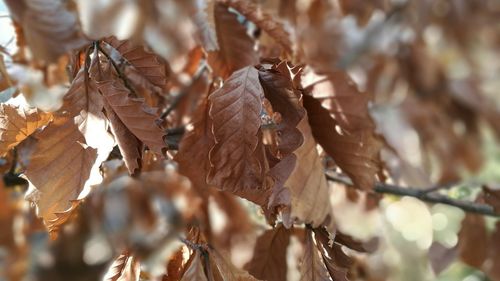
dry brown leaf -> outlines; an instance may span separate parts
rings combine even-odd
[[[307,113],[296,127],[302,134],[305,142],[295,151],[288,157],[294,157],[296,162],[295,166],[290,175],[283,185],[291,191],[291,205],[283,211],[284,221],[285,225],[291,226],[292,223],[301,222],[309,223],[316,227],[324,223],[331,212],[331,207],[329,199],[329,192],[327,182],[324,173],[324,168],[316,148],[316,143],[312,135],[308,120]]]
[[[344,253],[340,245],[335,242],[331,243],[330,236],[328,232],[324,229],[314,229],[316,244],[322,256],[323,261],[327,268],[330,275],[334,281],[347,281],[348,269],[352,266],[352,262],[351,258]]]
[[[213,123],[213,132],[216,144],[210,151],[209,156],[211,167],[207,178],[208,182],[225,191],[253,190],[262,188],[265,176],[265,166],[262,162],[262,157],[257,147],[259,142],[258,133],[260,125],[260,115],[262,108],[263,91],[258,79],[258,71],[253,67],[249,66],[234,72],[225,83],[223,87],[212,93],[209,97],[211,105],[209,113]]]
[[[230,248],[232,242],[235,238],[250,234],[253,230],[254,224],[251,219],[247,210],[241,203],[236,196],[230,193],[212,189],[211,195],[215,202],[222,212],[226,214],[228,220],[224,228],[218,235],[214,235],[214,239],[218,241],[220,246]]]
[[[317,281],[315,280],[327,281],[331,280],[328,271],[318,250],[313,239],[313,233],[310,229],[306,230],[304,249],[304,254],[301,260],[300,267],[301,277],[300,281]]]
[[[338,66],[339,58],[342,58],[341,54],[341,50],[345,48],[345,44],[340,23],[340,18],[335,8],[335,4],[331,1],[312,1],[306,13],[299,17],[301,25],[298,25],[297,36],[300,51],[298,55],[314,69],[320,73],[328,72]]]
[[[128,170],[130,175],[136,174],[141,167],[142,145],[141,141],[134,135],[132,133],[125,125],[107,103],[104,106],[107,116],[109,120],[112,132],[116,139],[118,146],[123,157],[123,160]]]
[[[208,53],[208,61],[216,74],[224,78],[228,78],[235,71],[248,66],[256,65],[259,61],[257,54],[254,50],[254,42],[247,34],[246,28],[239,22],[235,13],[230,12],[226,6],[216,2],[214,11],[215,15],[215,24],[217,37],[220,50]]]
[[[86,76],[85,68],[81,68],[72,82],[71,87],[63,98],[63,106],[56,114],[57,116],[70,117],[74,117],[79,116],[83,119],[81,124],[79,124],[79,129],[85,137],[86,144],[97,149],[104,142],[112,142],[112,137],[107,133],[108,127],[108,123],[104,114],[103,115],[104,99],[98,92],[95,81]],[[97,66],[95,59],[92,63],[91,70],[95,71]]]
[[[5,63],[3,54],[0,53],[0,92],[1,92],[13,86],[14,84],[10,77],[10,76],[7,71],[7,69]],[[0,50],[1,52],[1,48]]]
[[[298,221],[312,224],[317,227],[324,222],[331,210],[330,204],[328,200],[328,190],[323,165],[316,149],[316,143],[312,135],[308,122],[307,114],[300,101],[300,92],[293,88],[293,84],[288,74],[284,74],[276,70],[272,69],[265,71],[260,71],[260,78],[266,97],[271,103],[274,111],[280,113],[282,121],[277,126],[277,132],[281,135],[278,144],[279,156],[279,162],[271,168],[270,175],[275,181],[273,193],[269,200],[270,207],[285,206],[282,213],[285,225],[289,226]]]
[[[469,265],[480,269],[487,257],[488,245],[488,235],[485,223],[484,217],[468,213],[462,222],[462,228],[459,234],[458,254],[463,262]]]
[[[287,281],[287,264],[286,260],[287,254],[287,249],[290,239],[291,231],[279,224],[275,229],[267,231],[258,238],[254,250],[254,255],[251,261],[246,264],[245,268],[251,274],[257,278],[264,280]]]
[[[107,271],[103,278],[104,281],[139,281],[140,271],[140,264],[134,256],[127,252],[125,252],[116,258],[111,265]]]
[[[495,225],[495,228],[489,240],[490,246],[488,250],[488,254],[490,262],[485,265],[483,270],[491,280],[500,280],[500,254],[498,250],[498,246],[500,242],[500,224],[498,221]]]
[[[260,281],[255,278],[246,271],[236,268],[233,264],[229,262],[227,257],[224,256],[216,250],[210,247],[208,251],[210,260],[215,266],[211,266],[214,271],[214,277],[215,281]],[[217,269],[217,271],[214,270]]]
[[[360,93],[348,75],[343,72],[336,72],[329,75],[327,81],[314,85],[313,96],[304,96],[304,107],[308,110],[309,120],[314,137],[318,142],[333,159],[338,166],[351,178],[357,187],[366,190],[373,188],[376,173],[380,170],[379,152],[382,147],[382,142],[375,134],[374,124],[368,112],[368,99],[364,93]]]
[[[37,136],[38,140],[35,150],[27,167],[25,174],[31,185],[25,197],[36,204],[38,216],[42,217],[49,230],[56,224],[60,224],[57,214],[63,213],[73,207],[72,202],[80,200],[87,196],[92,185],[98,184],[101,180],[101,176],[99,172],[99,166],[107,157],[112,148],[112,144],[104,142],[97,149],[85,144],[85,138],[78,128],[86,121],[81,115],[74,118],[60,117],[56,119]],[[95,129],[100,126],[97,124],[91,127]]]
[[[179,172],[187,177],[192,181],[195,188],[199,190],[207,189],[206,177],[210,168],[210,163],[208,159],[210,148],[216,144],[212,132],[212,122],[209,116],[208,98],[204,98],[203,102],[199,106],[193,118],[193,130],[186,132],[179,145],[179,150],[174,159],[179,163]]]
[[[26,198],[36,204],[38,216],[42,217],[50,232],[55,235],[59,226],[71,217],[72,212],[84,197],[88,196],[91,186],[101,183],[102,178],[99,172],[99,166],[108,156],[114,145],[114,140],[108,132],[108,124],[102,112],[103,104],[103,99],[97,92],[95,85],[88,78],[83,67],[73,82],[63,100],[63,107],[55,115],[54,121],[36,136],[38,140],[25,173],[30,185]]]
[[[182,277],[181,281],[208,281],[207,277],[204,270],[203,259],[200,252],[196,251],[193,255],[194,257],[191,261],[191,263]]]
[[[163,276],[162,281],[174,281],[181,280],[182,276],[184,276],[186,270],[188,265],[189,267],[192,261],[192,259],[196,256],[194,255],[191,256],[188,261],[184,262],[184,247],[181,247],[170,259],[168,262],[167,267],[167,271],[165,275]]]
[[[3,181],[0,181],[0,227],[2,227],[2,231],[0,234],[0,243],[6,247],[10,247],[15,244],[14,239],[14,231],[12,230],[13,222],[16,211],[14,207],[13,201],[10,195],[11,195],[5,187]]]
[[[102,94],[110,107],[116,114],[128,130],[146,145],[153,151],[161,155],[166,147],[164,140],[164,133],[156,123],[157,117],[144,103],[143,100],[132,97],[129,90],[125,86],[123,83],[115,78],[109,79],[97,82],[98,89]]]
[[[33,133],[38,129],[48,124],[52,119],[52,114],[41,111],[35,108],[27,108],[15,106],[7,104],[0,104],[0,155],[4,155],[10,150]]]
[[[160,57],[154,53],[148,50],[143,46],[139,45],[135,45],[129,40],[118,40],[115,36],[104,39],[105,41],[113,47],[125,61],[134,67],[138,74],[142,76],[152,84],[162,89],[166,89],[168,80],[170,73],[168,64]],[[120,59],[116,60],[120,62]]]
[[[224,3],[233,8],[243,15],[272,37],[277,42],[278,42],[283,49],[290,54],[292,53],[292,44],[291,40],[290,35],[282,23],[274,19],[271,15],[260,9],[251,1],[239,0],[223,0]]]
[[[88,43],[81,32],[76,14],[70,4],[65,1],[59,0],[10,0],[5,2],[11,11],[13,18],[21,24],[23,31],[24,37],[32,53],[36,60],[46,61],[46,63],[55,62],[60,55],[82,47]]]

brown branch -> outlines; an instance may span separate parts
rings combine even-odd
[[[500,217],[500,214],[496,213],[493,207],[489,205],[454,199],[438,193],[432,193],[427,190],[417,189],[418,188],[405,187],[377,182],[373,189],[375,192],[383,194],[389,194],[399,196],[407,196],[416,198],[429,203],[439,203],[459,208],[467,212],[480,214],[495,217]],[[348,177],[334,176],[325,173],[327,180],[344,184],[348,186],[353,186],[352,182]],[[439,190],[441,188],[435,188],[435,190]]]
[[[409,187],[405,187],[389,184],[377,182],[373,189],[375,192],[383,194],[389,194],[399,196],[407,196],[416,198],[429,203],[439,203],[459,208],[467,212],[480,214],[495,217],[500,217],[500,214],[496,213],[493,207],[489,205],[454,199],[442,194],[436,193],[436,191],[450,188],[458,183],[453,183],[437,186],[427,189],[421,189]],[[170,134],[177,138],[168,141],[169,149],[178,150],[178,141],[184,132],[184,127],[168,129],[172,131],[167,131],[167,139]],[[347,177],[325,173],[327,180],[343,184],[347,186],[354,186],[351,180]]]

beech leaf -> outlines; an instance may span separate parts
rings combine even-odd
[[[213,123],[213,132],[216,144],[211,150],[209,156],[211,167],[207,178],[209,183],[214,185],[223,190],[234,191],[261,188],[265,171],[259,157],[257,147],[259,142],[258,133],[260,125],[260,115],[262,108],[263,91],[258,79],[258,71],[252,67],[248,67],[235,71],[225,83],[223,87],[212,93],[209,98],[211,105],[209,113]]]
[[[59,0],[10,0],[5,2],[9,7],[14,18],[19,21],[23,29],[25,39],[32,53],[37,60],[42,60],[48,63],[55,62],[60,55],[82,47],[89,42],[85,39],[80,29],[75,11],[70,9],[67,1]]]
[[[210,149],[216,144],[212,132],[212,122],[209,116],[209,111],[208,100],[205,96],[203,101],[198,108],[193,118],[193,129],[187,132],[186,132],[179,145],[179,150],[174,159],[179,163],[179,172],[189,178],[197,189],[201,190],[207,187],[206,179],[208,172],[210,169],[210,163],[208,157]]]
[[[286,260],[287,254],[287,249],[290,239],[290,231],[281,225],[278,225],[275,229],[269,230],[263,233],[257,240],[254,250],[254,254],[251,261],[246,264],[245,267],[254,277],[264,280],[287,281],[287,264]]]
[[[320,280],[323,281],[327,281],[331,280],[329,274],[321,256],[315,244],[313,237],[313,232],[308,229],[305,236],[304,255],[300,263],[301,281],[316,281]]]
[[[235,71],[244,67],[256,65],[259,61],[257,54],[254,50],[254,42],[247,34],[246,28],[239,22],[235,13],[230,12],[226,6],[217,2],[214,9],[215,17],[215,25],[219,48],[219,51],[213,51],[208,53],[208,61],[216,74],[224,78],[229,77]]]
[[[148,50],[143,46],[134,44],[129,40],[118,40],[115,36],[106,38],[105,42],[112,46],[119,54],[121,58],[114,58],[118,62],[122,58],[136,69],[137,73],[142,76],[148,81],[161,89],[166,89],[169,72],[168,64],[159,56]],[[110,55],[116,55],[115,53]]]
[[[279,112],[283,118],[277,129],[283,136],[280,140],[278,148],[282,156],[279,162],[271,168],[270,175],[275,179],[275,187],[269,203],[272,206],[283,205],[283,222],[288,227],[297,222],[309,223],[316,227],[324,223],[331,210],[328,187],[324,173],[324,168],[316,148],[316,143],[312,135],[308,120],[307,111],[301,106],[300,94],[293,86],[291,79],[278,71],[273,69],[260,72],[260,78],[267,98],[272,104],[274,111]]]
[[[138,99],[131,96],[130,92],[121,81],[111,78],[107,80],[97,82],[98,88],[104,97],[109,106],[123,123],[128,130],[153,151],[162,155],[165,148],[164,133],[156,123],[157,117],[152,111],[152,110],[145,105],[142,99]]]
[[[4,155],[6,153],[37,130],[38,129],[48,124],[52,119],[52,113],[46,113],[35,108],[26,108],[19,106],[15,106],[8,104],[0,104],[0,154]]]
[[[205,273],[201,255],[199,251],[197,251],[193,254],[193,258],[191,261],[189,266],[186,270],[186,271],[182,277],[181,281],[208,281],[207,277]]]
[[[290,175],[283,185],[291,191],[291,204],[290,208],[285,209],[284,223],[289,226],[297,221],[309,223],[316,227],[324,223],[331,211],[331,207],[329,199],[329,192],[327,182],[324,173],[324,168],[316,148],[316,143],[312,137],[311,128],[309,127],[307,113],[299,123],[297,127],[304,137],[304,142],[293,154],[288,156],[294,158],[296,164]]]
[[[373,188],[376,173],[380,170],[379,153],[383,143],[375,134],[374,124],[368,112],[368,99],[365,93],[360,93],[348,75],[343,72],[336,72],[328,75],[328,80],[315,86],[313,90],[313,97],[304,95],[304,106],[307,110],[309,115],[309,121],[314,137],[327,153],[333,158],[335,162],[353,181],[357,187],[367,190]]]
[[[105,104],[105,108],[112,132],[116,139],[126,167],[131,175],[135,174],[140,168],[140,161],[142,153],[142,144],[140,140],[134,135],[131,132],[125,125],[111,108],[108,104]]]
[[[111,265],[105,275],[103,279],[105,281],[139,281],[140,269],[140,264],[136,258],[129,253],[125,252],[116,258]]]
[[[351,258],[344,253],[340,244],[331,241],[329,236],[330,234],[326,230],[317,228],[313,230],[315,235],[316,244],[330,275],[334,281],[348,281],[347,275],[348,269],[352,266],[352,262]]]
[[[50,231],[54,225],[60,225],[60,218],[68,219],[68,216],[57,216],[57,214],[63,213],[68,210],[74,208],[72,202],[78,201],[86,197],[90,191],[91,186],[97,184],[102,180],[99,170],[99,166],[107,157],[112,148],[112,143],[105,143],[97,149],[85,144],[85,138],[78,128],[85,120],[80,115],[74,118],[62,117],[56,119],[37,135],[38,141],[26,170],[25,175],[30,184],[26,197],[30,201],[34,202],[37,208],[37,215],[42,217]]]
[[[210,258],[214,265],[216,266],[211,268],[219,270],[215,273],[214,279],[217,281],[260,281],[255,278],[247,272],[243,270],[236,268],[233,264],[229,262],[227,258],[213,248],[210,248],[209,251]]]
[[[292,52],[292,43],[290,39],[290,34],[286,30],[283,24],[275,19],[270,15],[261,9],[258,8],[254,3],[250,1],[240,0],[223,0],[222,2],[235,9],[247,18],[254,23],[260,28],[269,34],[273,39],[277,41],[284,50],[291,54]]]

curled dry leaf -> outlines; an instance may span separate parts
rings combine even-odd
[[[140,264],[134,256],[127,252],[125,252],[116,258],[111,265],[107,271],[103,278],[104,281],[139,281],[140,271]]]
[[[244,67],[256,65],[259,61],[257,54],[254,49],[254,41],[248,36],[246,28],[238,20],[236,14],[229,11],[227,6],[216,2],[215,7],[215,23],[216,31],[219,47],[219,51],[213,51],[208,53],[208,62],[216,74],[224,78],[228,78],[235,71]]]
[[[206,274],[204,270],[204,264],[203,259],[204,259],[201,255],[200,251],[195,251],[190,262],[190,264],[186,271],[182,277],[181,281],[208,281]]]
[[[299,222],[311,223],[315,227],[323,224],[331,212],[328,187],[322,162],[316,149],[316,143],[312,135],[308,122],[308,118],[306,114],[297,126],[304,138],[304,143],[290,156],[295,158],[296,164],[290,175],[283,185],[291,191],[291,203],[290,207],[285,209],[284,214],[284,222],[290,226],[294,223]]]
[[[336,242],[331,242],[329,234],[326,230],[318,228],[314,230],[316,244],[320,252],[324,262],[330,275],[334,281],[345,281],[350,280],[347,278],[348,270],[352,265],[352,259],[344,253],[341,247],[341,245]]]
[[[286,29],[285,30],[284,24],[276,20],[269,14],[264,11],[259,9],[254,3],[250,1],[240,0],[223,0],[222,2],[233,8],[243,15],[258,26],[261,29],[269,34],[273,39],[277,41],[284,50],[290,54],[292,53],[292,44],[291,40],[290,35]]]
[[[375,134],[375,127],[368,110],[368,99],[366,94],[358,92],[355,85],[345,72],[336,72],[328,75],[326,81],[315,85],[311,96],[304,95],[304,106],[308,112],[310,125],[314,137],[318,142],[333,159],[338,166],[351,178],[357,187],[366,190],[373,188],[376,173],[380,170],[379,153],[383,143]]]
[[[156,123],[157,117],[144,103],[143,100],[132,97],[130,92],[121,81],[110,75],[111,78],[97,82],[97,84],[99,91],[104,97],[107,103],[129,131],[153,151],[159,154],[163,154],[163,151],[166,147],[164,140],[164,133]]]
[[[290,77],[275,70],[260,71],[260,79],[266,94],[266,98],[270,101],[275,111],[281,113],[282,121],[277,128],[278,132],[283,136],[279,141],[280,161],[272,167],[269,174],[274,178],[276,184],[269,202],[270,206],[284,205],[283,218],[285,225],[290,226],[296,222],[312,223],[315,227],[323,224],[331,211],[327,182],[323,172],[324,168],[316,148],[316,143],[312,135],[308,120],[307,113],[301,104],[300,95],[294,88]]]
[[[138,74],[144,77],[147,81],[161,89],[165,89],[167,87],[168,77],[170,74],[169,67],[166,61],[154,53],[148,50],[143,46],[139,45],[135,45],[129,40],[118,40],[115,36],[104,39],[105,41],[115,49],[119,54],[119,58],[114,57],[115,63],[124,60],[134,68]]]
[[[255,278],[246,271],[236,268],[233,264],[229,262],[227,257],[222,255],[222,254],[213,248],[209,248],[208,251],[210,260],[213,265],[211,267],[212,271],[214,274],[214,278],[212,278],[216,281],[260,281]]]
[[[10,0],[5,2],[9,7],[14,19],[19,22],[23,30],[24,37],[35,59],[47,62],[45,63],[55,62],[60,55],[82,47],[88,43],[81,32],[75,10],[67,1],[59,0]]]
[[[110,106],[106,103],[104,107],[106,111],[107,117],[109,119],[110,125],[112,132],[116,139],[118,146],[123,157],[123,160],[129,172],[129,174],[133,175],[137,173],[141,166],[142,144],[140,140],[134,135],[131,132],[126,126],[120,119]]]
[[[72,203],[87,196],[92,185],[98,184],[101,180],[101,176],[99,172],[99,166],[107,157],[112,148],[112,144],[106,143],[96,149],[86,144],[84,136],[78,127],[85,121],[80,115],[74,118],[62,117],[56,119],[37,136],[38,140],[36,147],[25,173],[30,185],[26,198],[36,204],[38,216],[42,217],[49,230],[58,220],[57,213],[62,213],[72,208]]]
[[[209,98],[211,105],[209,113],[213,123],[213,132],[216,144],[210,151],[209,156],[211,166],[207,181],[223,190],[232,191],[255,189],[262,189],[265,176],[265,166],[263,162],[263,151],[257,150],[259,139],[258,134],[260,123],[260,115],[262,108],[263,91],[258,79],[258,71],[253,67],[246,67],[233,73],[225,83],[223,87],[212,93]]]
[[[88,80],[84,69],[82,69],[74,80],[63,100],[63,107],[55,114],[55,120],[36,136],[39,140],[28,164],[25,174],[30,183],[30,187],[26,197],[36,204],[38,215],[43,218],[45,223],[51,232],[55,233],[58,227],[68,219],[78,203],[87,196],[92,185],[99,184],[102,178],[99,172],[99,166],[108,156],[114,145],[113,137],[107,132],[108,124],[102,112],[103,100],[96,90],[95,85]]]
[[[169,259],[167,266],[166,274],[163,276],[162,281],[174,281],[181,280],[189,266],[190,266],[193,259],[195,255],[191,255],[191,257],[184,263],[184,253],[186,248],[182,247]]]
[[[179,150],[174,159],[179,165],[179,172],[187,177],[192,181],[194,186],[199,190],[203,190],[207,187],[206,178],[211,165],[208,158],[210,148],[216,144],[212,132],[212,121],[209,116],[208,98],[204,98],[203,102],[199,106],[193,118],[193,129],[187,132],[182,139],[179,145]]]
[[[290,242],[291,230],[287,229],[281,225],[278,225],[275,229],[269,230],[263,233],[257,240],[254,250],[254,254],[251,261],[245,265],[245,269],[255,277],[264,280],[287,281],[287,263],[286,259],[287,255],[287,248]]]
[[[48,124],[52,119],[52,114],[41,111],[35,108],[27,108],[15,106],[7,104],[0,104],[0,154],[5,155],[10,150],[33,133],[38,129]]]
[[[84,135],[86,144],[97,149],[102,143],[114,142],[112,138],[107,132],[108,128],[108,123],[105,116],[102,111],[104,104],[104,98],[98,93],[95,81],[89,78],[83,67],[77,74],[71,85],[71,87],[63,98],[63,107],[55,114],[58,116],[67,116],[74,117],[81,116],[83,122],[79,125],[79,129],[82,133]],[[91,69],[94,71],[97,66],[95,59],[92,63]]]
[[[310,229],[306,230],[304,249],[304,254],[300,263],[301,281],[327,281],[331,280],[329,274],[313,238],[313,233]]]

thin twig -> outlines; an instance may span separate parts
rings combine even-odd
[[[376,183],[373,190],[378,193],[385,194],[390,194],[400,196],[407,196],[416,198],[429,203],[439,203],[456,207],[468,212],[480,214],[495,217],[500,217],[500,214],[496,213],[493,207],[489,205],[454,199],[442,194],[426,192],[428,191],[415,188],[405,187],[390,184],[380,183]],[[334,176],[327,174],[326,175],[327,180],[344,184],[349,186],[353,186],[352,182],[348,177]]]
[[[459,182],[450,182],[450,183],[439,185],[438,185],[425,189],[422,190],[423,193],[432,193],[440,190],[444,190],[449,189],[459,184]]]
[[[163,120],[177,107],[180,102],[187,94],[192,85],[192,84],[183,89],[173,100],[172,102],[166,110],[160,115],[160,119]],[[203,62],[193,77],[192,82],[193,83],[198,80],[207,68],[207,64]]]

